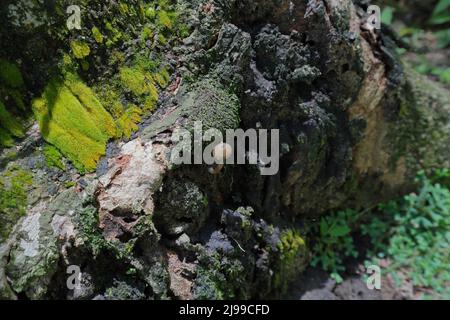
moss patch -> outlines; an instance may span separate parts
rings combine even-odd
[[[90,88],[83,83],[75,76],[69,76],[64,80],[54,79],[49,82],[41,98],[35,99],[32,105],[33,111],[40,127],[42,135],[46,141],[58,148],[62,154],[69,158],[80,171],[91,171],[95,170],[98,159],[105,154],[106,144],[109,139],[116,136],[117,130],[113,119],[104,108]]]
[[[280,257],[277,265],[277,269],[275,272],[273,285],[277,292],[284,293],[288,288],[289,281],[293,279],[306,268],[309,258],[308,251],[304,240],[298,231],[288,229],[281,234],[280,241],[278,245],[278,248],[280,252]]]
[[[164,89],[168,84],[170,80],[170,75],[168,71],[160,65],[160,62],[147,59],[143,57],[137,57],[130,66],[125,66],[119,69],[119,75],[120,87],[124,89],[133,96],[133,101],[138,105],[142,106],[144,112],[153,112],[157,103],[159,96],[159,92],[158,88]]]
[[[90,55],[90,48],[88,44],[84,42],[76,40],[72,41],[71,41],[70,45],[73,55],[78,59],[82,59]]]
[[[13,140],[12,137],[23,137],[24,133],[22,126],[6,109],[5,105],[0,101],[0,146],[10,146]]]
[[[94,38],[97,43],[102,44],[104,40],[104,37],[100,30],[96,27],[93,27],[92,30],[92,34]]]
[[[24,82],[21,73],[19,69],[16,65],[9,62],[3,59],[0,59],[0,79],[5,85],[10,87],[13,88],[19,88],[23,86]]]
[[[18,67],[14,64],[0,58],[0,147],[11,147],[14,143],[14,138],[20,138],[24,136],[24,129],[18,118],[18,115],[26,110],[23,100],[23,91],[24,81]]]
[[[122,135],[128,138],[130,138],[133,132],[137,131],[138,129],[138,125],[137,125],[141,120],[141,118],[142,110],[135,106],[131,106],[133,107],[128,108],[125,112],[116,122],[120,131]]]
[[[57,168],[63,170],[65,170],[65,166],[63,162],[63,157],[61,153],[60,153],[58,149],[51,145],[45,145],[43,149],[43,151],[46,161],[47,166]]]
[[[29,172],[17,167],[12,167],[0,176],[0,240],[2,241],[8,237],[13,227],[20,218],[25,215],[27,204],[27,190],[31,187],[33,180],[33,176]]]
[[[125,88],[134,94],[140,96],[150,92],[149,84],[151,80],[141,71],[135,68],[124,67],[120,71],[120,76],[121,82]]]

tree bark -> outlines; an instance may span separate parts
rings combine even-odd
[[[413,190],[415,174],[421,169],[450,168],[450,94],[447,90],[415,73],[396,56],[394,42],[381,31],[369,31],[364,26],[364,10],[348,0],[260,0],[208,1],[178,1],[194,31],[181,46],[174,48],[179,66],[173,82],[166,91],[162,106],[144,125],[137,138],[128,142],[117,142],[118,153],[108,158],[108,171],[99,177],[86,177],[87,186],[73,188],[30,209],[26,218],[20,221],[4,248],[2,270],[3,295],[12,298],[21,293],[31,298],[51,297],[90,298],[96,295],[106,296],[107,286],[126,288],[127,293],[142,292],[142,297],[215,298],[260,298],[277,296],[285,289],[291,277],[303,270],[309,258],[309,253],[300,236],[287,230],[296,230],[299,221],[345,207],[365,208]],[[204,127],[221,129],[254,128],[279,129],[281,138],[280,172],[273,176],[261,176],[256,166],[226,166],[218,175],[211,175],[206,165],[171,165],[169,156],[173,146],[171,135],[179,128],[192,129],[194,121],[202,121]],[[91,279],[81,292],[68,292],[65,288],[65,267],[73,264],[86,266],[84,273]],[[292,257],[282,243],[286,239],[291,244],[300,241]],[[128,276],[129,269],[136,272],[134,279]],[[36,246],[31,257],[24,254]],[[115,264],[114,271],[107,268],[107,264]]]

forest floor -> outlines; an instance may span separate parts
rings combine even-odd
[[[368,275],[363,259],[354,259],[348,262],[346,266],[347,270],[341,283],[337,283],[328,273],[318,268],[310,267],[296,279],[291,284],[290,289],[283,298],[289,300],[418,300],[422,299],[424,294],[432,295],[432,292],[427,292],[420,288],[414,287],[411,280],[405,277],[401,285],[397,285],[391,274],[382,274],[381,279],[381,285],[380,289],[369,289],[367,282],[364,277]],[[389,260],[382,260],[380,264],[381,270],[389,265]]]
[[[323,271],[318,268],[310,268],[293,282],[290,289],[284,298],[290,300],[413,300],[421,298],[421,294],[416,291],[410,281],[406,281],[398,288],[390,275],[383,275],[381,279],[381,286],[380,290],[374,289],[369,289],[366,282],[363,277],[365,273],[365,269],[364,264],[359,263],[354,265],[347,274],[342,283],[338,283],[330,277],[328,273]]]

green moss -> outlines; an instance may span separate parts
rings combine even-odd
[[[0,128],[0,147],[12,147],[14,144],[14,139],[10,134],[10,133],[1,127]]]
[[[221,286],[219,281],[215,280],[213,273],[204,268],[198,268],[196,276],[196,285],[195,289],[194,294],[196,300],[225,300],[224,294],[222,291]]]
[[[103,250],[107,250],[111,248],[111,244],[104,238],[99,227],[98,213],[94,206],[88,206],[82,210],[79,215],[76,216],[75,222],[77,225],[77,229],[81,230],[81,235],[87,247],[90,249],[94,256],[96,256],[102,252]]]
[[[18,89],[11,89],[7,91],[7,93],[12,99],[15,105],[17,111],[26,111],[26,109],[27,109],[23,100],[23,93]]]
[[[13,167],[0,176],[0,241],[6,239],[17,221],[26,214],[27,200],[27,193],[33,182],[33,176],[28,172],[18,167]]]
[[[205,79],[205,80],[196,84],[194,88],[190,89],[182,103],[187,113],[192,113],[192,117],[189,123],[192,127],[195,121],[203,120],[203,125],[205,129],[216,128],[224,132],[224,130],[237,128],[239,124],[239,118],[240,102],[236,95],[230,92],[228,88],[224,88],[219,82],[211,79]]]
[[[158,12],[158,25],[163,28],[165,28],[171,30],[173,26],[173,22],[168,12],[164,11],[165,10],[161,10],[159,11]]]
[[[153,97],[149,97],[145,99],[144,104],[143,106],[145,111],[153,112],[155,109],[156,105],[156,101]]]
[[[5,105],[0,101],[0,145],[5,146],[11,146],[13,141],[13,137],[19,137],[19,138],[24,136],[24,130],[22,126],[6,109]]]
[[[121,2],[119,4],[119,9],[120,13],[124,15],[129,13],[130,11],[128,5],[128,4]]]
[[[135,68],[123,67],[120,71],[120,78],[123,86],[128,90],[137,96],[141,96],[145,94],[149,93],[148,79],[146,77],[145,73]]]
[[[105,25],[105,27],[108,32],[108,41],[106,42],[107,46],[111,46],[118,42],[118,41],[122,39],[122,33],[109,22],[108,21]]]
[[[165,88],[170,80],[170,75],[167,69],[163,68],[160,72],[155,74],[154,77],[154,78],[156,82],[161,88]]]
[[[145,26],[141,34],[141,38],[144,42],[148,40],[152,40],[154,36],[154,34],[152,30],[149,26]]]
[[[51,80],[45,89],[42,97],[34,100],[32,105],[33,111],[40,127],[42,135],[46,141],[58,148],[64,156],[70,159],[80,171],[91,171],[95,170],[98,159],[105,154],[106,144],[109,139],[117,134],[116,128],[112,118],[103,107],[91,89],[73,75],[64,81],[57,79]]]
[[[137,125],[141,120],[141,116],[142,112],[138,107],[134,106],[131,106],[133,107],[128,108],[122,116],[116,122],[121,133],[121,135],[126,136],[124,137],[130,138],[133,132],[137,131],[138,130],[138,126]]]
[[[217,81],[210,79],[206,79],[193,85],[186,84],[180,88],[179,108],[178,108],[168,116],[160,121],[154,122],[148,126],[143,131],[143,137],[153,136],[156,132],[160,132],[171,126],[176,119],[183,117],[188,117],[188,120],[183,127],[188,130],[193,130],[194,122],[202,120],[204,130],[216,128],[224,133],[226,129],[233,129],[239,127],[239,115],[240,105],[238,97],[227,90]]]
[[[91,251],[93,256],[96,257],[103,252],[107,252],[112,253],[117,260],[128,261],[132,258],[136,238],[125,243],[107,240],[103,235],[102,231],[99,226],[99,215],[96,207],[89,203],[85,203],[78,214],[75,216],[74,221],[77,229],[80,233],[80,236],[84,242],[84,245]],[[146,224],[143,231],[136,231],[137,237],[142,236],[142,234],[146,233],[154,227],[151,221],[151,217],[142,219],[136,227],[139,227],[139,224]]]
[[[45,145],[43,149],[43,151],[46,161],[47,166],[57,168],[63,170],[65,170],[65,166],[63,162],[63,157],[59,150],[53,146],[49,145]]]
[[[150,20],[154,20],[156,18],[157,14],[157,10],[153,7],[147,7],[149,8],[145,9],[145,17],[149,18]]]
[[[14,138],[20,138],[24,136],[24,129],[17,116],[19,112],[23,113],[26,109],[23,99],[23,90],[24,82],[20,70],[16,65],[0,58],[0,97],[5,98],[2,102],[0,99],[0,147],[11,147],[14,143]]]
[[[188,37],[191,33],[190,27],[185,24],[179,24],[178,27],[178,36],[183,39]]]
[[[103,34],[100,31],[97,27],[93,27],[91,31],[94,38],[97,43],[102,44],[104,40]]]
[[[149,111],[153,111],[155,105],[158,100],[158,90],[155,85],[155,81],[151,73],[143,69],[143,67],[137,65],[137,66],[131,68],[129,67],[124,67],[120,69],[120,77],[121,83],[126,90],[132,93],[137,97],[143,98],[142,102],[145,110]]]
[[[92,90],[88,87],[75,76],[73,75],[68,75],[66,78],[65,84],[78,99],[94,119],[97,123],[97,127],[104,133],[109,137],[114,137],[117,132],[116,127],[112,118],[108,112],[104,108]]]
[[[88,44],[82,41],[74,40],[70,42],[70,47],[72,50],[73,55],[78,59],[83,59],[87,57],[91,53],[91,49],[90,49]]]
[[[164,45],[166,45],[168,42],[165,36],[161,34],[158,35],[158,40],[159,44]]]
[[[13,88],[19,88],[23,86],[24,82],[21,73],[19,69],[16,65],[9,62],[3,59],[0,59],[0,80],[7,86]]]
[[[66,188],[71,188],[75,186],[76,184],[76,182],[72,181],[68,181],[70,182],[66,182],[65,185]]]
[[[120,118],[123,114],[125,110],[124,106],[121,102],[120,96],[117,89],[111,84],[105,84],[103,83],[98,85],[95,89],[96,93],[98,96],[102,104],[108,112],[112,115],[114,119]]]
[[[200,263],[197,269],[197,273],[195,282],[194,299],[199,300],[246,299],[250,299],[250,288],[248,285],[250,279],[246,278],[248,274],[240,260],[235,257],[223,256],[217,252],[211,253],[203,252],[199,257]]]
[[[274,276],[273,285],[277,292],[283,293],[287,290],[289,282],[297,275],[305,269],[308,263],[309,257],[307,248],[304,240],[298,231],[288,229],[281,234],[280,241],[278,245],[280,256]]]
[[[85,72],[89,70],[90,65],[87,61],[83,60],[80,64],[83,71],[85,71]]]

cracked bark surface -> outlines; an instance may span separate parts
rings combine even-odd
[[[89,175],[87,186],[73,188],[35,205],[19,223],[7,243],[2,246],[0,295],[8,297],[89,299],[94,298],[258,298],[277,297],[284,291],[293,276],[303,271],[310,257],[306,246],[301,246],[288,261],[280,243],[288,230],[304,226],[308,219],[342,207],[364,208],[412,190],[416,171],[450,166],[450,95],[448,91],[414,73],[396,55],[394,42],[381,32],[364,29],[364,8],[347,0],[243,0],[183,1],[179,3],[195,30],[178,48],[173,48],[179,66],[160,109],[144,123],[136,138],[128,142],[117,142],[118,152],[107,159],[108,170],[99,177]],[[255,128],[280,129],[281,141],[280,171],[276,176],[262,177],[255,166],[226,166],[222,173],[212,177],[206,165],[175,166],[170,163],[171,136],[177,128],[190,128],[199,119],[206,126],[220,129]],[[83,266],[89,282],[76,292],[66,292],[64,275],[66,266],[75,264]]]

